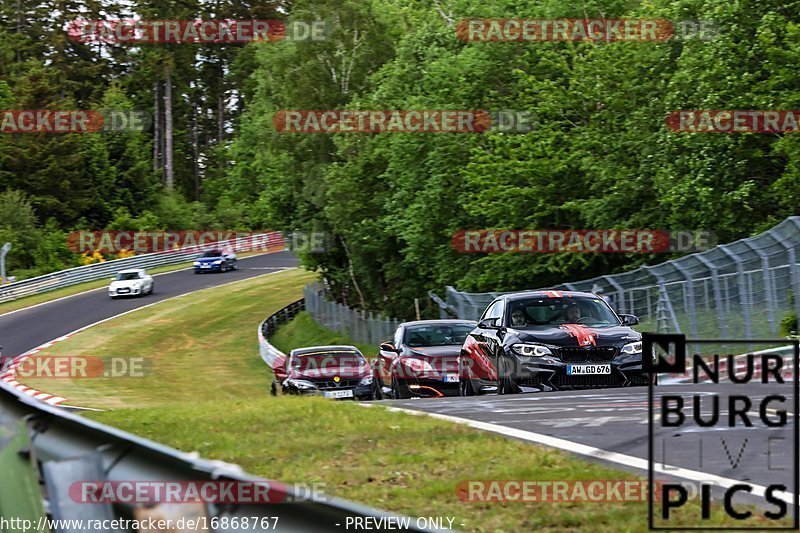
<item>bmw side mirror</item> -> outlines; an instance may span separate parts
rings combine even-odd
[[[633,326],[639,324],[640,322],[638,317],[634,315],[628,314],[621,314],[620,316],[623,325],[628,326]]]
[[[499,329],[498,322],[499,318],[488,318],[482,320],[478,323],[478,327],[482,329]]]
[[[379,347],[381,351],[393,352],[397,352],[396,348],[393,344],[386,342],[382,343],[381,343]]]

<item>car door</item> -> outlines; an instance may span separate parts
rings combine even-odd
[[[149,293],[153,283],[153,278],[146,271],[142,271],[141,275],[143,279],[143,291]]]

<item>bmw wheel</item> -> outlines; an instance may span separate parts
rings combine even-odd
[[[372,400],[383,400],[383,395],[381,389],[381,385],[379,380],[377,376],[373,375],[372,388]]]
[[[512,384],[510,372],[507,368],[507,364],[504,358],[500,357],[498,360],[497,371],[498,369],[498,380],[497,395],[515,394],[516,392]]]
[[[468,377],[464,371],[461,361],[459,361],[459,395],[463,397],[472,396],[476,395],[474,387],[472,380]]]
[[[406,399],[403,394],[401,388],[399,381],[394,377],[392,379],[391,393],[392,399]]]

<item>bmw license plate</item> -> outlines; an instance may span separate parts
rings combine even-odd
[[[202,266],[201,264],[201,268],[210,268],[211,266],[212,265],[203,264]]]
[[[610,364],[598,364],[594,365],[567,365],[567,375],[598,375],[609,374],[611,373]]]
[[[347,390],[323,391],[323,396],[327,398],[353,398],[353,392],[352,388]]]
[[[443,377],[443,382],[448,383],[452,383],[459,382],[459,375],[457,374],[444,374]]]

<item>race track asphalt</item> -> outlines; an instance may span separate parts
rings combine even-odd
[[[47,342],[85,326],[130,310],[180,295],[238,280],[248,278],[297,266],[299,261],[291,252],[284,251],[239,259],[239,270],[222,273],[195,274],[190,269],[155,275],[155,294],[137,298],[111,300],[108,296],[105,288],[81,294],[0,316],[0,342],[3,357],[14,357]]]
[[[798,451],[794,449],[796,433],[793,383],[783,384],[749,384],[709,383],[660,386],[654,388],[653,454],[657,480],[687,479],[679,471],[669,474],[671,466],[707,474],[711,485],[713,475],[758,485],[785,484],[789,499],[793,498]],[[479,397],[402,400],[380,402],[388,406],[466,419],[553,437],[630,457],[629,464],[615,460],[612,466],[646,475],[646,462],[643,470],[641,459],[648,460],[648,389],[644,387],[596,390],[566,391],[499,396],[494,394]],[[681,427],[662,427],[659,420],[662,393],[684,397],[686,420]],[[734,427],[728,427],[728,399],[731,395],[747,396],[752,404],[747,414],[752,426],[747,427],[736,417]],[[705,418],[710,416],[712,397],[719,399],[720,424],[714,427],[700,427],[693,419],[692,398],[701,395],[700,412]],[[769,422],[775,420],[779,409],[787,411],[788,423],[781,427],[770,427],[761,417],[760,406],[765,397],[781,393],[787,400],[780,403],[770,402],[764,410]],[[737,496],[734,500],[774,509],[772,505],[760,498]],[[714,488],[714,498],[719,499],[723,492]],[[599,453],[594,458],[603,461],[603,454]]]

